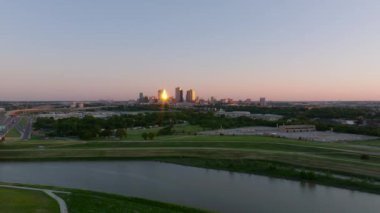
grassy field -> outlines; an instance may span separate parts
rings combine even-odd
[[[258,160],[242,159],[238,160],[224,159],[213,159],[191,158],[165,158],[159,160],[162,162],[173,163],[188,166],[213,169],[221,170],[262,175],[278,178],[282,178],[291,180],[306,181],[331,186],[339,187],[348,189],[380,194],[380,185],[377,179],[363,178],[351,176],[345,176],[343,173],[338,175],[327,170],[314,169],[306,166],[297,166],[284,163],[275,162],[264,160]]]
[[[23,129],[26,128],[26,127],[28,123],[28,118],[26,117],[21,117],[19,124],[21,128],[22,126]]]
[[[18,138],[22,135],[14,128],[13,128],[7,133],[6,137],[9,138]]]
[[[84,191],[80,191],[76,190],[69,194],[57,194],[64,199],[67,204],[70,213],[130,213],[141,212],[164,213],[173,213],[180,212],[184,213],[189,212],[205,212],[200,210],[159,202],[153,201],[137,198],[133,198],[116,195],[94,192]]]
[[[205,211],[172,204],[159,202],[143,199],[90,191],[70,189],[56,187],[21,185],[34,188],[53,189],[70,193],[55,193],[65,201],[70,213],[129,213],[142,212],[167,213],[205,212]],[[0,188],[0,213],[50,213],[59,212],[59,208],[57,202],[42,192],[37,191],[21,190],[16,189]]]
[[[55,200],[51,198],[43,192],[35,191],[24,190],[3,188],[0,187],[0,212],[5,213],[37,213],[35,212],[42,213],[59,213],[59,209],[58,205]]]

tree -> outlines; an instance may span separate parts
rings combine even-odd
[[[165,127],[159,130],[157,134],[157,135],[161,136],[162,135],[172,135],[174,133],[173,129],[173,125],[171,125],[166,127]]]
[[[151,132],[149,133],[148,134],[148,138],[151,140],[153,140],[155,136],[155,134]]]
[[[144,140],[147,140],[148,139],[148,135],[145,131],[143,134],[142,132],[142,136]]]
[[[122,128],[118,128],[116,131],[115,136],[120,139],[126,138],[127,137],[127,133],[126,129]]]
[[[88,130],[84,130],[79,133],[79,138],[83,140],[88,140],[96,138],[97,134],[97,132],[95,131]]]
[[[104,129],[104,130],[100,132],[100,137],[106,137],[104,138],[109,137],[112,135],[112,131],[109,129]]]

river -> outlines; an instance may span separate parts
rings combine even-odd
[[[296,213],[338,212],[353,213],[365,213],[380,212],[380,195],[365,193],[332,187],[323,186],[262,176],[191,167],[151,161],[76,161],[74,162],[0,162],[0,182],[49,185],[97,191],[144,198],[220,212],[255,212],[260,213],[273,212]]]

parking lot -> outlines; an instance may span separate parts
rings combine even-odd
[[[206,131],[198,133],[201,135],[238,135],[240,136],[245,135],[249,136],[250,135],[260,135],[267,136],[280,137],[292,139],[299,139],[304,140],[325,142],[348,141],[361,141],[378,139],[378,137],[369,136],[343,133],[339,133],[328,131],[322,131],[300,132],[284,132],[275,127],[243,127],[245,128],[227,129],[223,129],[211,131]]]

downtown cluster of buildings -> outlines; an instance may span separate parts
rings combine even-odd
[[[250,105],[255,104],[264,107],[268,105],[265,97],[261,97],[258,102],[252,101],[251,99],[241,100],[234,100],[230,98],[224,99],[219,99],[219,100],[214,97],[212,97],[208,100],[197,97],[194,89],[190,89],[186,91],[180,87],[176,87],[174,91],[174,96],[170,96],[165,89],[159,89],[156,96],[152,96],[150,97],[146,96],[140,91],[139,96],[137,102],[141,104],[152,104],[163,103],[181,105],[213,105],[217,104],[240,105]]]
[[[194,104],[195,103],[199,103],[199,99],[196,95],[195,90],[191,89],[187,90],[185,94],[185,92],[182,88],[178,87],[176,89],[175,87],[174,98],[173,96],[169,96],[168,92],[164,89],[159,89],[157,95],[158,96],[154,96],[150,97],[146,96],[141,92],[140,92],[138,100],[139,103],[152,103],[150,104],[159,103],[166,103],[173,104],[186,103],[190,103]]]

